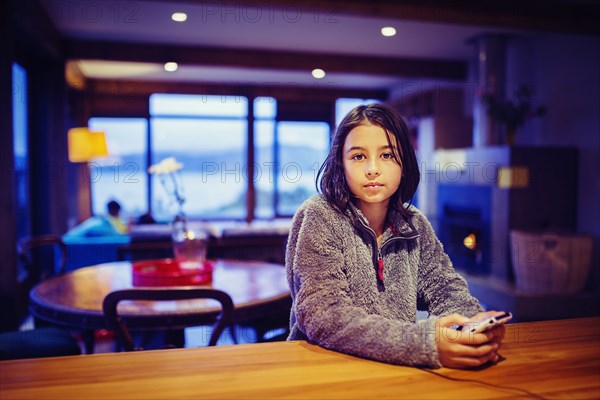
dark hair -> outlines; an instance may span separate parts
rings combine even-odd
[[[121,209],[121,207],[120,205],[117,201],[113,200],[112,200],[107,203],[107,208],[109,215],[113,216],[117,216],[119,213]]]
[[[328,156],[320,168],[317,175],[317,187],[324,196],[326,200],[342,213],[347,209],[353,197],[346,182],[343,164],[343,147],[346,139],[351,130],[358,126],[368,123],[381,127],[387,133],[390,146],[392,135],[396,140],[399,147],[399,154],[393,154],[402,167],[402,178],[399,188],[390,199],[389,207],[396,210],[406,217],[410,214],[405,203],[410,205],[420,180],[420,174],[414,150],[409,135],[408,127],[402,117],[391,107],[381,104],[360,105],[349,112],[341,122],[333,138]]]

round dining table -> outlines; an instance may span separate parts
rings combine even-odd
[[[89,333],[99,329],[108,329],[102,309],[103,298],[114,290],[134,288],[132,261],[119,261],[84,267],[39,283],[30,291],[30,312],[36,320]],[[224,291],[230,295],[234,304],[233,323],[247,323],[289,312],[291,301],[284,267],[282,265],[256,261],[226,260],[214,260],[212,281],[200,286],[214,288]],[[182,321],[188,313],[194,313],[196,320],[199,313],[205,315],[207,324],[212,323],[219,310],[217,303],[207,299],[183,300],[167,302],[128,302],[120,313],[124,319],[151,313]],[[86,343],[86,352],[93,353],[93,344]]]

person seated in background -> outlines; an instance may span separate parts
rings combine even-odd
[[[77,237],[94,237],[117,236],[128,234],[128,227],[120,219],[121,206],[116,200],[112,200],[107,203],[107,215],[103,216],[93,216],[70,230],[64,236],[68,238]]]
[[[127,225],[122,222],[120,218],[121,205],[115,200],[112,200],[107,203],[107,208],[108,214],[107,219],[113,226],[118,233],[123,234],[127,233],[128,229]]]
[[[155,224],[157,223],[150,212],[149,211],[139,216],[136,223],[138,225],[144,225]]]

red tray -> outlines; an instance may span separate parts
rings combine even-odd
[[[212,281],[213,266],[212,262],[206,261],[200,264],[181,263],[176,259],[166,259],[141,261],[132,263],[132,282],[133,286],[144,286],[148,287],[167,286],[179,286],[202,285]]]

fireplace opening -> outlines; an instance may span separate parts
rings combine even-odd
[[[477,241],[477,236],[475,232],[473,232],[469,234],[463,239],[463,244],[467,249],[472,250],[472,251],[477,249],[478,239]]]
[[[440,185],[438,201],[438,235],[455,268],[473,275],[489,275],[491,270],[490,256],[489,201],[486,188],[474,186],[457,188],[453,186]]]

